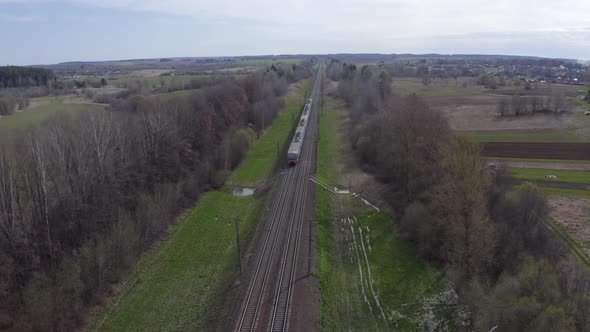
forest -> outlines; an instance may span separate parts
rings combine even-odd
[[[49,81],[53,79],[54,77],[53,71],[48,69],[28,67],[12,66],[0,66],[0,88],[18,88],[36,86],[47,85]]]
[[[414,245],[419,255],[443,269],[459,295],[460,302],[471,308],[471,327],[478,332],[496,329],[500,331],[590,331],[590,319],[587,314],[590,309],[590,300],[583,295],[590,287],[590,277],[581,263],[570,255],[561,238],[547,227],[548,207],[544,194],[535,185],[525,184],[518,190],[513,189],[506,171],[500,168],[492,170],[485,167],[480,155],[481,146],[459,135],[452,135],[446,117],[434,111],[417,95],[400,96],[390,89],[393,78],[389,72],[373,66],[359,66],[332,59],[328,67],[328,77],[339,83],[335,95],[346,102],[352,122],[350,138],[356,157],[362,168],[371,173],[388,189],[382,194],[398,219],[398,227],[406,240]]]
[[[300,64],[276,64],[238,79],[228,77],[199,89],[189,95],[171,99],[161,99],[124,92],[110,99],[107,111],[90,111],[74,116],[62,115],[43,125],[9,136],[0,137],[0,295],[0,327],[35,331],[72,330],[80,327],[88,308],[104,303],[113,290],[113,285],[121,280],[141,255],[159,240],[160,236],[183,210],[194,205],[202,192],[221,187],[230,170],[236,167],[247,153],[254,138],[270,125],[280,110],[289,84],[311,76],[312,63],[306,62]],[[39,74],[38,83],[50,77]]]

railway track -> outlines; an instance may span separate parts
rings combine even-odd
[[[317,105],[312,105],[308,130],[310,134],[305,138],[301,156],[298,165],[287,170],[279,182],[276,195],[272,203],[264,235],[259,246],[256,260],[235,328],[236,331],[256,331],[266,329],[272,331],[286,331],[289,325],[290,305],[292,300],[298,254],[302,228],[307,184],[313,162],[313,155],[312,150],[316,144],[318,115],[315,109]],[[317,103],[321,76],[321,66],[310,97]]]

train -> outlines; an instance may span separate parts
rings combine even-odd
[[[296,165],[300,157],[307,128],[309,116],[311,112],[312,100],[310,97],[306,102],[290,145],[288,150],[287,157],[287,161],[290,167]]]

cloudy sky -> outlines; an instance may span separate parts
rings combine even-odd
[[[590,59],[590,0],[496,0],[492,1],[464,0],[250,0],[0,0],[0,65],[46,64],[67,61],[78,61],[185,56],[209,56],[308,53],[460,53],[505,54]]]

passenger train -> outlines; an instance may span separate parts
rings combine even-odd
[[[310,97],[306,102],[297,127],[294,135],[288,150],[287,162],[291,166],[295,165],[298,161],[300,156],[303,145],[309,117],[311,110],[312,100]]]

